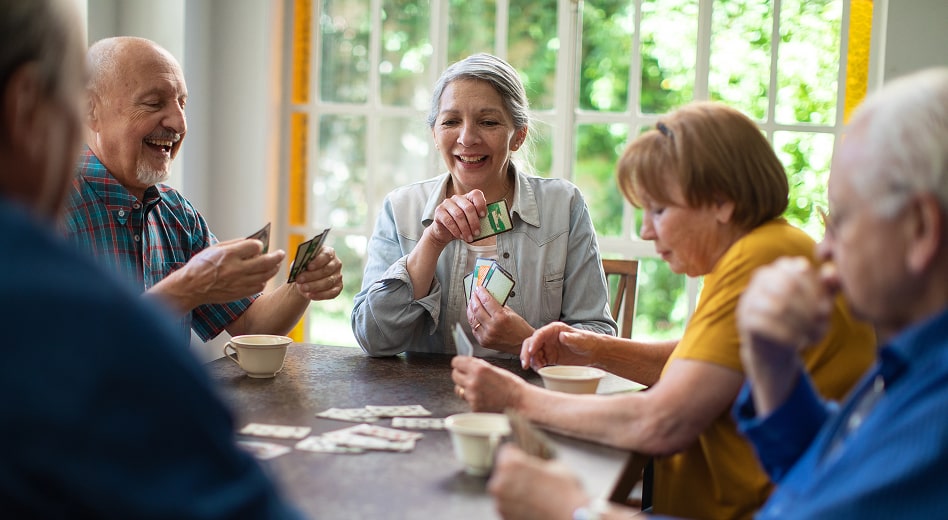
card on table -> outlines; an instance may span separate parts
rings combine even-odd
[[[324,453],[351,454],[364,453],[365,450],[355,447],[339,445],[331,440],[320,436],[311,436],[299,441],[295,446],[297,450]]]
[[[296,255],[290,269],[287,283],[291,283],[295,281],[296,276],[305,269],[307,264],[318,255],[319,251],[326,239],[331,228],[326,228],[310,240],[303,242],[298,246]]]
[[[376,406],[368,405],[364,408],[377,417],[406,417],[429,416],[433,414],[421,405],[405,405],[383,406]]]
[[[413,450],[415,446],[415,439],[399,441],[395,441],[372,436],[359,434],[340,430],[342,431],[324,433],[322,437],[338,445],[358,448],[370,450],[407,452]]]
[[[399,441],[418,440],[425,436],[419,432],[410,432],[397,429],[363,423],[324,434],[330,438],[343,434],[368,436],[393,441]]]
[[[457,356],[473,356],[473,345],[470,341],[459,323],[455,323],[452,333],[455,344]]]
[[[441,430],[445,429],[444,422],[444,418],[414,417],[394,417],[392,420],[392,426],[398,428],[418,429]]]
[[[263,248],[262,253],[266,254],[268,251],[270,239],[270,233],[271,223],[268,222],[265,226],[256,232],[247,237],[249,239],[255,239],[260,240],[263,244]]]
[[[317,417],[353,422],[377,422],[378,416],[373,414],[364,408],[331,408],[316,414]]]
[[[237,440],[237,445],[249,452],[256,458],[260,460],[267,460],[275,458],[293,450],[289,447],[274,443],[257,441],[243,440]]]
[[[474,238],[473,243],[507,231],[512,230],[512,222],[506,200],[502,199],[498,201],[487,205],[487,215],[480,219],[480,234]]]
[[[302,439],[310,433],[311,428],[302,426],[289,426],[268,424],[256,423],[249,423],[238,432],[241,434],[265,437]]]

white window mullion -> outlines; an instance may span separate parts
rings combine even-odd
[[[551,176],[568,179],[573,179],[572,165],[575,154],[575,111],[578,98],[578,75],[580,71],[580,58],[582,51],[582,33],[581,0],[558,0],[558,37],[560,45],[557,62],[554,123],[553,128],[553,151]]]
[[[507,60],[507,53],[509,42],[509,0],[497,0],[495,14],[495,49],[494,54],[501,59]]]
[[[694,95],[694,100],[706,100],[710,99],[709,88],[710,55],[712,30],[713,0],[700,0],[698,12],[697,42],[695,72]]]
[[[843,125],[846,100],[846,83],[848,64],[848,50],[850,23],[850,0],[844,0],[842,3],[842,12],[840,32],[840,38],[839,63],[837,85],[836,122],[836,139],[840,137]]]

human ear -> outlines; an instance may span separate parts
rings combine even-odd
[[[45,139],[42,134],[43,122],[41,116],[43,106],[46,101],[38,66],[32,62],[21,66],[12,73],[3,93],[3,109],[4,125],[11,148],[26,151],[32,159],[41,155]]]
[[[516,131],[515,135],[511,142],[510,149],[513,151],[517,151],[523,144],[525,140],[527,135],[528,127],[525,126],[520,129]]]
[[[908,214],[906,218],[905,229],[908,238],[906,256],[907,266],[912,273],[923,273],[937,259],[940,249],[945,247],[944,241],[946,235],[945,224],[945,215],[941,210],[939,202],[933,194],[922,194],[914,197],[909,203]]]
[[[85,119],[88,127],[95,132],[98,132],[99,120],[99,113],[101,109],[101,98],[93,91],[90,89],[86,91],[86,110]]]
[[[735,205],[733,201],[720,199],[722,200],[716,201],[714,206],[716,219],[722,224],[726,224],[730,222],[733,216]]]

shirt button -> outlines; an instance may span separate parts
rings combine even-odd
[[[139,209],[141,208],[141,204],[137,202],[133,204],[133,209]]]
[[[124,217],[126,213],[125,210],[119,210],[118,212],[118,216],[120,217]]]
[[[511,255],[507,252],[506,252],[504,253],[503,254],[503,258],[508,259],[510,256]]]
[[[515,297],[516,295],[515,291],[511,291],[509,295],[511,297]]]
[[[136,235],[135,234],[134,239],[136,242],[140,242],[141,238],[140,239],[140,235]]]

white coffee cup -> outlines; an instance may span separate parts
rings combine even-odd
[[[252,335],[242,335],[233,337],[223,348],[224,355],[239,365],[251,378],[269,378],[273,377],[282,370],[288,345],[294,341],[290,337],[265,334],[254,334]]]
[[[464,465],[466,473],[476,476],[485,476],[489,474],[492,468],[496,450],[502,438],[511,432],[509,421],[506,415],[495,413],[462,413],[449,416],[445,420],[445,427],[450,433],[456,458]]]
[[[556,391],[579,394],[590,393],[596,393],[600,381],[605,375],[604,371],[595,367],[564,365],[551,365],[540,368],[538,372],[544,383],[545,388]]]

